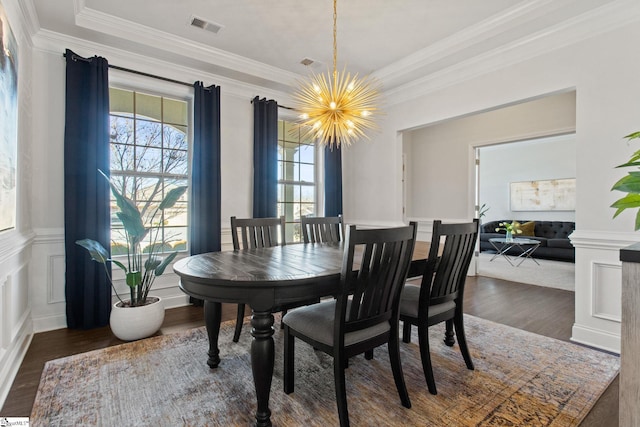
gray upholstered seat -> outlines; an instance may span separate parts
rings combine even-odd
[[[283,321],[286,325],[288,323],[296,325],[297,332],[305,335],[314,340],[333,347],[334,335],[334,328],[336,301],[332,300],[313,305],[307,306],[295,309],[289,312],[284,316]],[[348,346],[376,337],[389,331],[389,322],[381,322],[370,327],[345,334],[345,345]],[[346,310],[349,311],[350,305],[349,303]]]
[[[419,307],[419,302],[420,286],[406,284],[402,293],[402,296],[400,304],[400,312],[405,315],[418,317]],[[456,305],[454,301],[447,301],[440,304],[429,306],[429,315],[433,317],[454,309]]]

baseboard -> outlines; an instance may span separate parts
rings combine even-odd
[[[619,355],[621,347],[621,337],[602,330],[593,329],[583,325],[573,324],[571,341],[603,350]]]
[[[3,407],[6,399],[23,360],[25,356],[33,337],[33,325],[29,311],[25,317],[16,335],[16,339],[10,344],[6,354],[2,361],[0,371],[0,408]]]

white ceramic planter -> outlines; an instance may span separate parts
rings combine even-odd
[[[122,307],[120,301],[113,305],[110,317],[110,326],[112,331],[117,338],[126,341],[132,341],[148,337],[156,333],[160,328],[163,322],[165,313],[164,305],[161,298],[149,296],[148,298],[158,300],[150,304],[138,307]]]

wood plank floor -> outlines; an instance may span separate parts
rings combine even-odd
[[[479,317],[564,341],[569,341],[574,320],[574,292],[523,284],[483,277],[474,277],[467,280],[465,295],[465,312]],[[88,331],[70,330],[65,329],[35,334],[4,405],[0,412],[0,416],[29,416],[32,408],[41,374],[46,361],[75,354],[119,344],[123,342],[113,336],[109,328],[105,327]],[[586,427],[618,427],[618,378],[615,379],[580,426]],[[159,334],[167,334],[203,325],[202,307],[189,306],[167,310],[164,323]],[[223,321],[235,318],[236,305],[223,305]],[[244,329],[242,333],[250,333]]]

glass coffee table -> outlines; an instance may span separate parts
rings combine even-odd
[[[538,265],[540,265],[536,259],[531,256],[540,245],[541,242],[539,240],[524,238],[514,238],[508,242],[506,238],[490,238],[489,241],[491,245],[495,248],[497,252],[490,260],[492,261],[501,255],[503,257],[508,261],[511,266],[520,266],[526,259],[530,259]],[[519,249],[521,253],[517,256],[513,256],[516,260],[521,259],[518,263],[514,265],[511,258],[507,253],[510,249],[515,247]]]

